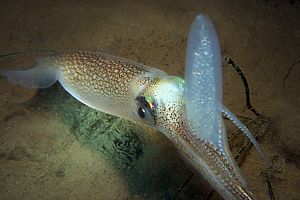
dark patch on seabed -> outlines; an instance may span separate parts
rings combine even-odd
[[[130,169],[135,166],[137,161],[143,154],[143,147],[141,137],[142,133],[146,130],[120,118],[106,114],[88,107],[78,101],[68,94],[57,84],[49,89],[41,90],[39,95],[36,100],[37,104],[42,104],[38,106],[43,108],[43,105],[53,105],[53,111],[57,113],[70,128],[71,132],[75,135],[78,141],[86,145],[95,151],[99,152],[105,156],[107,156],[109,160],[113,161],[116,167],[121,170]]]
[[[142,142],[139,135],[142,135],[143,129],[127,121],[117,117],[106,114],[90,108],[77,101],[72,97],[63,92],[59,86],[54,89],[59,91],[55,93],[56,97],[55,101],[60,103],[54,103],[54,111],[58,113],[64,121],[66,123],[72,128],[72,132],[81,143],[86,144],[94,150],[100,152],[105,155],[114,162],[119,169],[132,168],[135,164],[140,156],[142,156],[143,152]]]

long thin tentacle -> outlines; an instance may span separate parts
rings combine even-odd
[[[223,114],[244,133],[249,139],[253,144],[258,151],[259,153],[266,161],[270,166],[274,167],[273,163],[271,161],[261,148],[260,146],[253,135],[249,130],[234,114],[228,109],[223,105],[220,106]]]

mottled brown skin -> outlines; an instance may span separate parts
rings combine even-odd
[[[114,57],[107,55],[103,54],[99,54],[84,52],[74,52],[72,53],[65,53],[61,55],[57,61],[60,69],[61,69],[65,82],[79,89],[86,94],[90,94],[91,92],[108,99],[114,99],[119,101],[123,101],[128,98],[130,89],[131,82],[137,77],[147,72],[146,68],[126,60],[115,59]]]
[[[45,61],[58,70],[58,80],[67,91],[80,101],[89,106],[107,113],[121,117],[133,121],[139,120],[135,112],[134,96],[136,92],[140,90],[140,88],[149,83],[153,77],[166,74],[164,72],[150,67],[118,57],[100,53],[86,52],[65,52],[52,55]]]

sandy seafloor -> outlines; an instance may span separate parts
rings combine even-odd
[[[258,137],[262,147],[278,167],[276,172],[269,168],[254,148],[244,152],[240,167],[253,191],[259,199],[299,199],[300,177],[299,169],[300,141],[299,136],[300,122],[300,84],[300,1],[249,0],[243,1],[223,1],[219,0],[203,1],[163,1],[159,0],[147,1],[78,1],[0,1],[1,28],[0,35],[0,54],[5,54],[40,49],[101,51],[120,56],[164,70],[173,75],[183,76],[186,41],[190,24],[197,13],[206,13],[212,20],[216,27],[220,41],[223,55],[228,55],[239,65],[245,74],[250,85],[250,92],[253,106],[265,117],[264,121],[255,117],[245,106],[244,89],[241,81],[232,67],[223,64],[223,100],[225,105],[248,122],[250,128]],[[161,133],[142,127],[138,127],[123,120],[100,113],[86,107],[71,97],[57,84],[46,90],[23,89],[0,78],[0,199],[134,199],[138,200],[167,199],[220,199],[199,176],[191,172],[174,147]],[[23,68],[28,66],[29,58],[17,56],[4,59],[0,57],[0,68]],[[234,153],[247,142],[242,137],[232,137],[230,143]],[[235,132],[235,128],[229,125],[229,135]]]

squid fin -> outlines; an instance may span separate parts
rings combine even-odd
[[[41,62],[34,67],[30,69],[26,70],[17,70],[19,71],[11,70],[6,70],[4,69],[0,71],[0,75],[4,76],[6,79],[14,83],[25,87],[34,88],[46,88],[50,86],[56,82],[58,77],[58,70],[53,67],[48,65],[49,64],[44,64]]]

